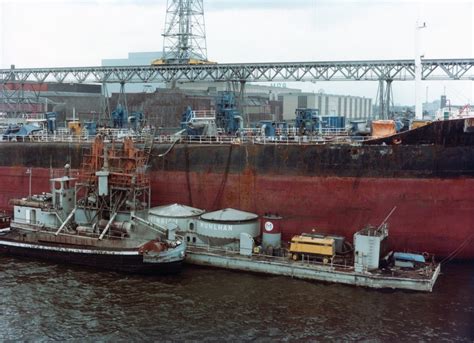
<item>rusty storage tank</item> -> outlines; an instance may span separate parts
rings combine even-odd
[[[262,246],[265,252],[272,249],[277,249],[281,247],[281,222],[283,218],[277,214],[265,214],[262,218],[261,222],[262,240]]]
[[[229,208],[221,210],[202,214],[197,222],[197,233],[200,239],[208,244],[216,246],[225,246],[231,244],[237,247],[241,233],[246,233],[254,238],[259,236],[259,218],[257,214],[247,212]]]
[[[201,209],[191,207],[175,203],[175,204],[166,205],[152,208],[149,210],[148,219],[150,222],[166,227],[170,223],[175,223],[178,227],[178,232],[183,233],[194,233],[196,230],[196,222],[199,216],[203,214],[205,211]]]

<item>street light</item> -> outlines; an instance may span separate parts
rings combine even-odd
[[[421,30],[427,27],[425,22],[421,23],[418,19],[416,23],[415,36],[415,117],[418,121],[423,119],[422,101],[421,95],[422,75],[422,63],[421,59],[424,58],[424,54],[420,53]]]

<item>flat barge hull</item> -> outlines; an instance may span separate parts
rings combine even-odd
[[[285,276],[294,278],[335,283],[379,289],[396,289],[427,292],[432,292],[434,286],[440,272],[440,265],[436,267],[431,275],[424,277],[396,277],[388,275],[378,274],[366,272],[364,273],[358,273],[350,268],[340,268],[327,265],[319,265],[299,262],[287,261],[280,261],[273,259],[254,257],[246,257],[236,254],[228,255],[203,251],[202,249],[195,250],[189,249],[186,259],[186,263],[203,266],[258,273]]]

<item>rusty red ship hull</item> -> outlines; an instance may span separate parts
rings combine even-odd
[[[369,223],[375,225],[380,223],[393,206],[398,208],[390,220],[390,238],[393,248],[398,250],[429,251],[439,256],[447,256],[457,250],[456,258],[474,259],[474,133],[466,129],[466,121],[461,119],[437,123],[393,137],[360,145],[329,144],[325,145],[244,144],[238,145],[220,145],[178,144],[163,157],[157,156],[168,150],[169,145],[156,145],[152,153],[151,170],[153,204],[158,205],[176,202],[208,210],[231,207],[261,214],[269,212],[276,213],[284,217],[282,224],[283,235],[286,240],[293,234],[314,230],[352,237],[353,233]],[[28,175],[25,168],[33,167],[33,192],[47,188],[51,167],[60,168],[67,161],[78,169],[82,151],[80,145],[71,143],[5,143],[0,146],[0,207],[6,208],[10,198],[28,194]]]

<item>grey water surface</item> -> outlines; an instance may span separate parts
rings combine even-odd
[[[138,276],[92,270],[0,256],[0,340],[45,341],[57,340],[80,341],[88,340],[179,341],[271,341],[346,340],[399,341],[474,341],[474,263],[450,264],[445,266],[433,293],[429,294],[399,291],[380,291],[348,286],[304,281],[287,278],[232,272],[223,270],[186,267],[181,274],[173,276]]]

